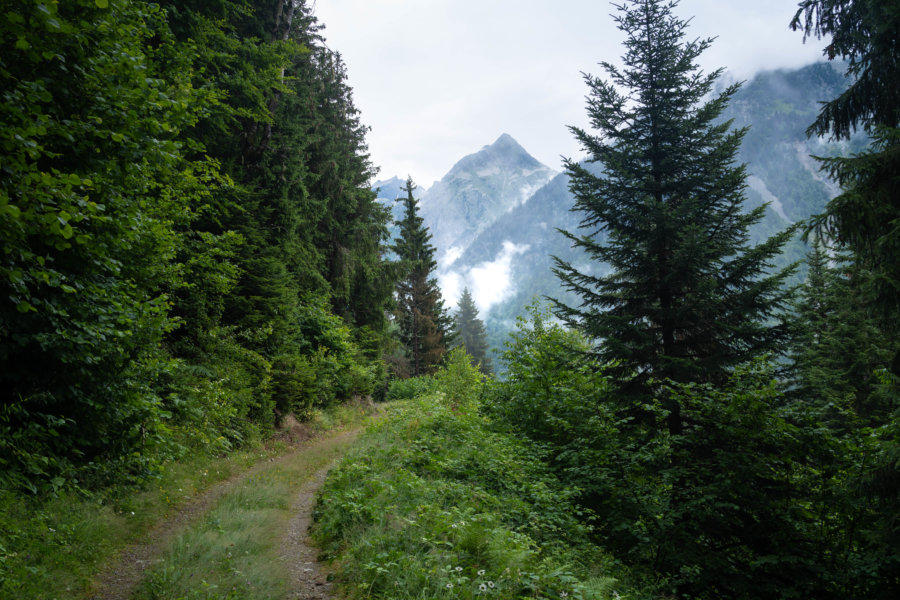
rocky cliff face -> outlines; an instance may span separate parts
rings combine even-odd
[[[502,216],[523,203],[548,182],[556,173],[532,157],[509,135],[503,134],[494,143],[458,161],[447,174],[421,197],[422,216],[434,235],[433,240],[441,264],[450,265],[476,237]]]

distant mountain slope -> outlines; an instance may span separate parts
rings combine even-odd
[[[377,181],[372,185],[372,189],[377,192],[377,198],[392,201],[398,198],[405,197],[403,190],[406,180],[396,176],[389,179]]]
[[[572,231],[577,230],[580,216],[570,210],[573,202],[568,187],[570,178],[565,174],[559,174],[522,204],[499,218],[476,238],[448,271],[458,275],[467,284],[472,285],[471,277],[466,276],[474,268],[490,262],[503,253],[505,245],[514,244],[524,249],[512,258],[509,267],[509,285],[506,290],[506,297],[486,311],[484,318],[490,347],[500,348],[522,310],[535,297],[552,296],[574,303],[577,298],[570,297],[560,288],[559,281],[552,272],[554,255],[582,264],[585,268],[589,268],[586,257],[572,249],[567,238],[557,232],[557,228]],[[453,277],[445,273],[444,278]]]
[[[532,157],[509,134],[503,134],[492,144],[458,161],[447,174],[422,196],[422,215],[431,230],[438,257],[444,262],[460,252],[480,233],[505,213],[523,203],[536,191],[545,185],[557,173]]]
[[[749,180],[751,201],[772,200],[776,212],[789,221],[801,220],[821,210],[830,198],[836,194],[836,188],[819,173],[817,165],[810,155],[844,154],[863,148],[866,138],[861,134],[849,143],[836,143],[823,139],[806,139],[805,130],[815,119],[820,109],[820,102],[835,97],[847,86],[847,79],[830,63],[817,63],[800,69],[763,72],[744,84],[725,111],[724,117],[733,121],[735,127],[750,127],[739,152],[739,160],[748,164],[749,173],[754,176]]]

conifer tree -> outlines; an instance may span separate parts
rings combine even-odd
[[[807,260],[809,271],[795,306],[790,392],[792,421],[814,423],[814,430],[807,427],[803,434],[808,445],[817,438],[825,444],[807,453],[815,476],[812,496],[822,503],[822,526],[817,539],[833,562],[846,566],[829,574],[844,597],[896,598],[900,584],[897,545],[898,466],[896,399],[883,381],[898,344],[880,330],[881,312],[867,300],[866,281],[859,268],[846,254],[838,253],[817,233]]]
[[[818,118],[807,130],[808,135],[831,135],[837,139],[846,139],[860,126],[873,137],[869,149],[853,156],[820,158],[824,171],[841,185],[843,192],[829,202],[824,212],[811,221],[810,230],[820,228],[841,245],[852,252],[857,275],[858,302],[870,303],[879,309],[881,336],[876,345],[888,344],[892,350],[889,372],[882,372],[884,405],[873,417],[877,426],[873,430],[878,449],[873,460],[861,465],[856,502],[873,508],[872,521],[854,524],[866,541],[862,548],[871,562],[865,575],[857,578],[875,584],[879,598],[897,597],[900,592],[900,481],[900,343],[900,213],[900,78],[900,5],[896,2],[880,0],[802,0],[790,26],[803,31],[805,36],[827,37],[829,41],[823,52],[829,60],[840,58],[848,62],[846,74],[853,82],[843,94],[824,104]]]
[[[584,234],[563,233],[598,263],[610,264],[612,272],[601,276],[596,269],[586,271],[557,259],[555,271],[566,287],[584,299],[578,308],[557,303],[558,315],[596,341],[598,358],[616,363],[611,368],[624,394],[644,398],[650,378],[680,382],[721,382],[731,367],[779,346],[783,332],[768,321],[781,309],[786,297],[783,285],[788,272],[766,275],[773,258],[793,232],[788,230],[752,248],[749,244],[747,229],[763,217],[765,207],[742,213],[746,172],[734,159],[746,130],[734,130],[717,119],[739,86],[734,84],[707,100],[722,70],[702,74],[695,61],[712,43],[709,39],[684,41],[686,22],[671,14],[675,4],[658,0],[634,0],[623,6],[615,21],[627,35],[623,69],[602,62],[609,80],[584,75],[589,88],[588,111],[595,134],[572,126],[571,130],[593,161],[605,169],[599,177],[571,159],[565,162]],[[677,404],[668,406],[670,432],[680,433],[682,425]]]
[[[485,329],[483,321],[478,318],[478,311],[471,293],[467,286],[460,297],[454,320],[455,343],[462,346],[478,365],[482,373],[489,375],[493,373],[491,360],[487,353],[488,348]]]
[[[854,252],[857,263],[872,274],[868,277],[870,296],[886,313],[889,322],[895,325],[900,310],[900,218],[900,113],[900,7],[897,3],[880,0],[802,0],[790,26],[803,31],[805,36],[828,37],[829,41],[822,53],[830,60],[837,58],[847,61],[846,74],[853,82],[839,97],[824,103],[817,119],[806,131],[809,136],[831,135],[836,139],[847,139],[860,127],[872,136],[873,142],[869,149],[855,156],[820,158],[823,169],[842,186],[843,192],[829,202],[824,213],[811,221],[810,229],[823,228],[831,237]],[[893,366],[895,374],[900,375],[900,353]],[[896,336],[897,327],[889,327],[889,334]]]
[[[865,421],[876,415],[884,415],[884,409],[872,404],[879,402],[872,396],[878,386],[876,371],[887,366],[892,355],[891,346],[881,335],[871,308],[860,299],[860,292],[855,283],[858,278],[857,269],[846,256],[832,253],[821,237],[817,237],[807,259],[809,271],[796,304],[795,333],[791,355],[794,365],[794,393],[806,407],[818,406],[848,410]],[[845,416],[822,415],[843,432],[853,425]]]
[[[433,373],[447,352],[447,339],[450,323],[436,280],[433,276],[437,264],[434,258],[434,248],[430,243],[431,235],[418,213],[418,202],[413,193],[416,187],[410,176],[403,189],[408,195],[403,201],[405,206],[404,218],[399,222],[399,237],[392,248],[399,259],[403,274],[397,285],[397,303],[396,316],[400,332],[400,341],[409,364],[409,375],[416,376]]]

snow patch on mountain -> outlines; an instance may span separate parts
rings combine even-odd
[[[779,199],[769,189],[764,181],[755,175],[751,175],[747,178],[747,182],[750,188],[755,190],[762,196],[763,200],[770,203],[770,207],[785,221],[790,224],[792,220],[788,218],[783,205]]]
[[[542,174],[542,178],[529,185],[524,186],[521,190],[519,200],[517,203],[509,207],[508,212],[523,204],[557,175],[557,173],[550,171],[544,171]],[[535,174],[532,171],[528,176]]]

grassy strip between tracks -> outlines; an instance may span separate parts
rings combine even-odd
[[[129,544],[143,540],[157,523],[174,514],[214,485],[237,475],[263,460],[273,458],[291,450],[291,444],[274,439],[222,457],[191,455],[169,465],[142,489],[104,490],[86,498],[70,494],[47,498],[30,498],[0,490],[0,597],[22,599],[66,599],[83,598],[91,590],[91,582],[101,568],[115,559],[119,551]],[[366,412],[361,407],[350,405],[318,414],[307,427],[310,432],[319,433],[353,426],[366,419]]]

